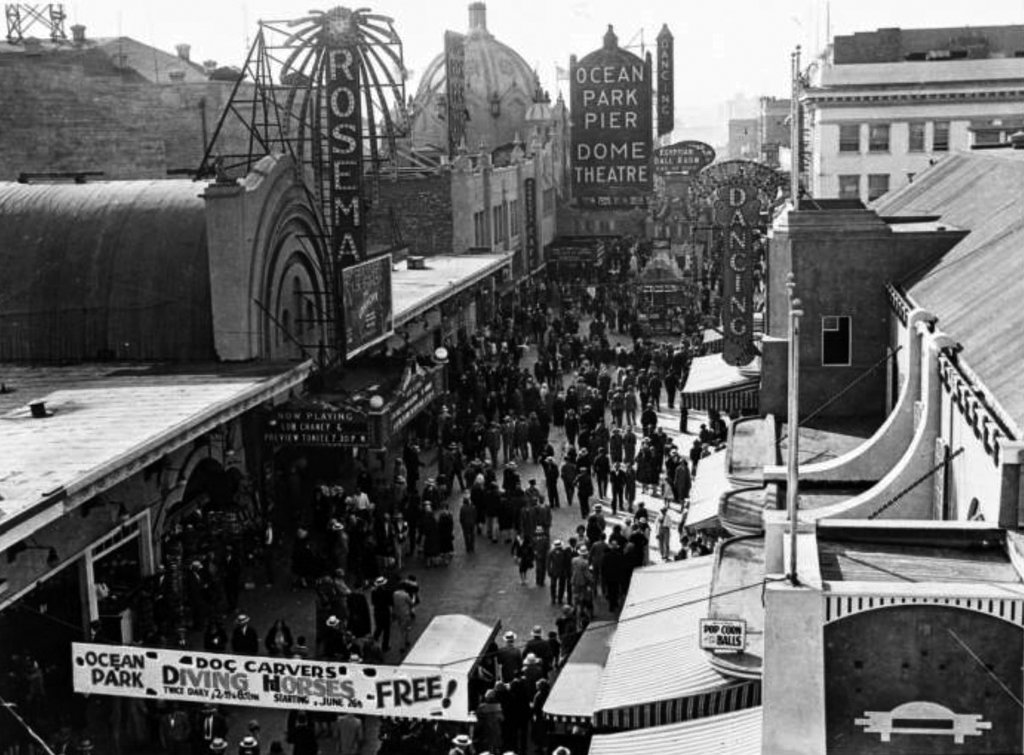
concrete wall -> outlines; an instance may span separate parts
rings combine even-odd
[[[0,110],[0,180],[14,180],[20,172],[102,171],[106,178],[166,178],[168,168],[198,168],[204,152],[204,112],[209,139],[234,85],[230,82],[155,84],[110,68],[109,58],[97,50],[36,55],[13,53],[0,56],[0,89],[3,93],[3,106]],[[244,151],[245,134],[233,127],[221,137],[230,148]]]
[[[800,403],[802,415],[811,413],[829,401],[833,401],[820,416],[882,415],[886,412],[887,371],[884,359],[890,342],[889,303],[885,285],[939,255],[960,238],[960,234],[940,233],[894,233],[875,213],[865,210],[803,210],[789,215],[773,229],[769,250],[767,301],[769,316],[766,335],[788,339],[788,306],[787,274],[795,273],[796,295],[802,303],[800,358],[801,368]],[[851,365],[845,366],[822,366],[822,317],[831,315],[850,316],[852,339]],[[770,410],[778,414],[785,405],[784,396],[770,396],[768,386],[784,387],[781,382],[773,379],[762,391]],[[774,363],[785,359],[784,351],[777,357],[769,357]]]

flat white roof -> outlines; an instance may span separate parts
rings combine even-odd
[[[260,372],[216,364],[203,374],[161,374],[150,366],[106,370],[74,368],[16,368],[0,366],[5,383],[16,391],[5,395],[7,412],[0,414],[0,551],[61,515],[66,508],[71,508],[123,479],[125,469],[134,462],[149,463],[148,455],[166,453],[298,383],[308,374],[310,362],[299,365],[264,366]],[[28,404],[43,400],[49,417],[33,418]],[[11,397],[17,395],[19,403],[11,409]]]
[[[828,65],[822,68],[819,82],[814,82],[814,86],[831,87],[841,86],[919,84],[932,86],[970,82],[996,83],[1024,79],[1024,58],[989,58],[946,61],[907,61],[875,63]]]
[[[510,262],[512,256],[511,252],[498,254],[433,256],[424,259],[426,270],[408,270],[405,263],[399,263],[392,271],[392,291],[395,326],[399,325],[421,314],[450,296],[472,285]]]

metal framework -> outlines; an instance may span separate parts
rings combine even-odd
[[[36,26],[45,27],[51,41],[58,42],[67,41],[64,25],[66,14],[62,4],[20,4],[13,3],[5,5],[5,14],[7,25],[7,41],[13,44],[22,43],[27,33]]]
[[[337,8],[327,11],[314,11],[296,20],[262,21],[228,102],[219,119],[196,175],[230,182],[247,174],[259,160],[270,154],[288,154],[298,167],[297,177],[306,192],[311,209],[319,222],[319,235],[313,239],[327,294],[326,307],[317,307],[317,323],[325,324],[335,344],[345,327],[341,321],[340,258],[331,239],[331,206],[332,198],[327,91],[327,67],[334,23],[343,16],[355,37],[361,108],[361,145],[358,150],[367,197],[362,197],[365,208],[377,203],[380,172],[395,170],[396,137],[408,132],[405,86],[407,76],[402,43],[391,18],[363,8],[352,10]]]

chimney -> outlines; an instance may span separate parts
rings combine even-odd
[[[83,44],[86,40],[86,29],[85,25],[79,24],[75,24],[71,26],[73,42],[76,44]]]
[[[179,58],[187,63],[190,59],[190,55],[191,45],[182,43],[175,46],[176,51]]]
[[[217,61],[212,59],[203,61],[203,66],[204,72],[208,74],[217,68]]]
[[[484,2],[474,2],[469,5],[469,32],[472,33],[477,31],[487,33],[486,20],[486,6]]]

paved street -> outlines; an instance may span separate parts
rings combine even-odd
[[[422,603],[417,612],[413,643],[434,615],[456,613],[467,614],[489,622],[500,621],[504,631],[513,630],[522,642],[529,638],[532,627],[540,624],[545,630],[554,629],[560,606],[551,605],[547,588],[536,586],[534,572],[530,572],[527,585],[520,584],[517,567],[510,553],[510,544],[495,543],[478,536],[475,554],[465,553],[460,528],[456,525],[456,554],[450,566],[427,568],[419,555],[408,560],[402,573],[416,575],[420,583]],[[280,549],[276,583],[269,587],[261,583],[242,594],[238,608],[251,616],[253,625],[262,638],[275,618],[285,617],[295,636],[305,635],[312,647],[314,635],[314,597],[312,589],[292,589],[288,559],[291,543],[286,541]],[[261,742],[266,749],[275,739],[285,743],[286,712],[228,707],[232,750],[246,732],[247,721],[256,718],[261,724]],[[567,541],[581,522],[578,506],[569,509],[564,506],[553,511],[552,542],[556,539]],[[685,457],[691,441],[678,433],[678,409],[668,410],[663,404],[658,420]],[[539,465],[527,462],[518,464],[524,484],[535,477],[543,490],[543,475]],[[375,753],[377,744],[377,720],[368,719],[365,753]],[[425,465],[422,480],[436,473],[436,449],[428,449],[422,454]],[[637,501],[643,500],[651,515],[652,524],[662,502],[638,490]],[[564,430],[552,427],[551,442],[559,456],[565,440]],[[595,608],[595,619],[611,618],[606,602],[598,598]],[[386,661],[400,663],[400,642],[394,640]],[[457,490],[448,498],[451,509],[456,513],[462,494]],[[650,563],[660,562],[656,540],[652,535]],[[610,526],[623,520],[622,514],[614,518],[606,504],[605,514]],[[522,366],[531,367],[536,357],[532,346]],[[334,752],[334,744],[325,738],[321,746],[321,752]],[[672,538],[673,553],[678,547],[678,534],[673,527]],[[691,414],[691,426],[696,426],[702,416]],[[678,510],[673,510],[673,523],[678,523]],[[615,336],[614,340],[626,341],[625,337]]]

